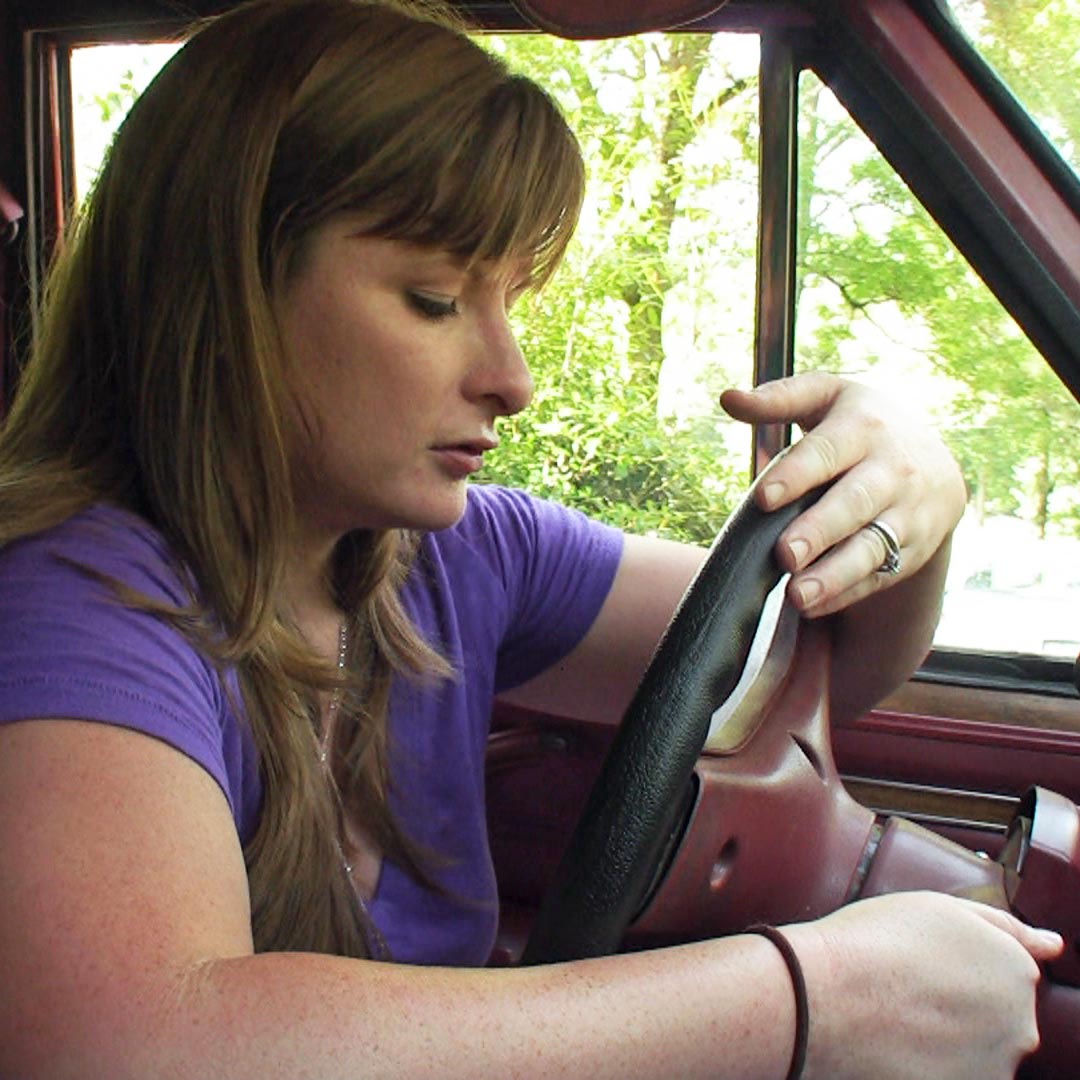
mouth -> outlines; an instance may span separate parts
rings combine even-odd
[[[432,448],[438,452],[447,451],[456,451],[481,456],[485,453],[498,447],[499,443],[498,437],[493,433],[485,432],[478,437],[471,439],[465,439],[458,442],[449,442],[442,444],[438,444]]]
[[[479,471],[482,467],[484,453],[498,446],[497,438],[484,436],[479,439],[436,445],[432,449],[446,471],[459,478]]]

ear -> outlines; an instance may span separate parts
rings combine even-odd
[[[598,38],[622,36],[649,31],[672,29],[703,18],[724,6],[727,0],[637,0],[636,4],[623,0],[513,0],[516,7],[541,30],[568,38]]]

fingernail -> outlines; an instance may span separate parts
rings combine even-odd
[[[797,569],[801,568],[806,560],[809,550],[809,543],[802,539],[796,539],[790,542],[789,547],[794,563],[794,568]]]
[[[808,607],[815,603],[821,595],[823,590],[821,583],[816,579],[806,579],[795,586],[796,594],[801,607]]]
[[[766,484],[764,490],[764,497],[766,508],[771,509],[783,499],[786,491],[786,486],[783,482],[777,481],[773,481]]]
[[[1040,937],[1046,945],[1059,948],[1064,946],[1062,935],[1054,931],[1046,929],[1040,929],[1039,932]]]

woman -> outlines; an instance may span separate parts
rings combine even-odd
[[[516,297],[551,274],[574,227],[583,175],[574,140],[545,96],[426,11],[339,0],[259,0],[206,26],[167,66],[126,120],[84,216],[53,276],[39,341],[0,441],[0,940],[0,1074],[16,1076],[784,1076],[800,1033],[787,963],[804,970],[812,1015],[806,1076],[1007,1076],[1034,1041],[1035,962],[1055,955],[1061,941],[980,906],[936,896],[893,897],[855,905],[821,922],[786,928],[778,944],[757,935],[533,970],[483,971],[495,923],[495,896],[483,825],[482,756],[492,694],[583,716],[623,707],[702,553],[674,544],[628,537],[517,493],[466,486],[497,441],[496,420],[526,407],[532,384],[505,317]],[[837,710],[859,710],[909,674],[929,644],[963,486],[936,437],[891,419],[867,391],[827,376],[808,376],[724,399],[739,420],[797,421],[809,434],[779,463],[761,497],[771,508],[830,478],[838,483],[788,529],[779,547],[803,613],[837,618]],[[899,574],[878,573],[888,555],[876,520],[901,539]],[[891,659],[888,668],[859,662],[866,640]]]

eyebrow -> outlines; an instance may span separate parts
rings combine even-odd
[[[456,273],[464,274],[475,271],[480,264],[473,262],[468,256],[457,254],[447,249],[433,245],[419,243],[405,239],[396,241],[411,249],[417,257],[436,270],[446,270]]]

